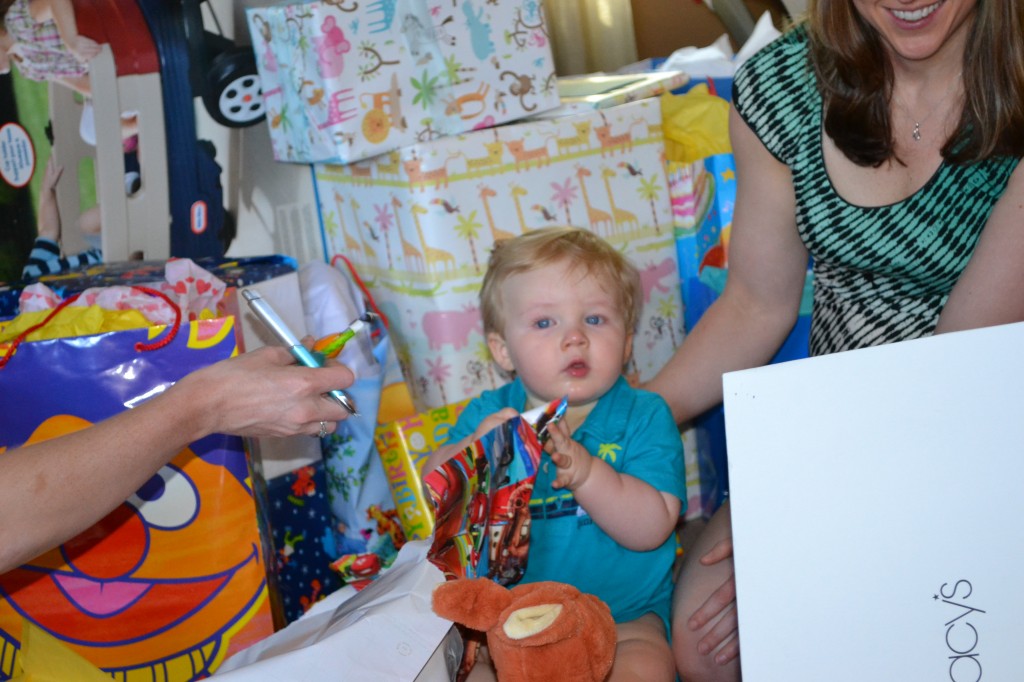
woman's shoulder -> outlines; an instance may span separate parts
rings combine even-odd
[[[775,70],[781,67],[802,66],[807,64],[809,44],[809,38],[806,25],[796,24],[759,49],[738,67],[736,77],[742,79],[753,73],[762,73],[766,71]]]
[[[809,39],[806,27],[798,23],[784,32],[771,42],[764,46],[738,67],[735,79],[734,92],[739,100],[743,96],[760,98],[768,94],[765,90],[791,86],[795,84],[813,84],[813,73],[809,57]]]
[[[809,39],[806,27],[798,24],[758,51],[738,68],[733,88],[734,106],[740,115],[773,154],[785,163],[789,163],[788,155],[808,141],[805,136],[814,134],[813,117],[820,111],[821,101],[810,60]]]

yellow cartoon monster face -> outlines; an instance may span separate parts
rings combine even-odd
[[[0,639],[0,651],[19,638],[22,617],[28,618],[106,671],[148,675],[145,679],[190,680],[209,674],[230,653],[273,631],[266,598],[265,572],[255,520],[254,501],[245,481],[244,458],[234,440],[220,435],[187,447],[125,503],[87,531],[21,567],[0,577]],[[61,414],[42,423],[29,442],[67,433],[89,425],[83,420]],[[0,677],[10,673],[5,662]]]

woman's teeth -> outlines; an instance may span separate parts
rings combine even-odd
[[[912,11],[907,11],[892,9],[892,14],[898,19],[902,21],[911,22],[919,21],[937,10],[941,3],[937,3]]]

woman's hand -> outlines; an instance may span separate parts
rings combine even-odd
[[[715,655],[715,662],[721,666],[736,658],[739,654],[738,623],[735,601],[736,597],[735,577],[733,573],[727,580],[718,587],[688,620],[687,625],[693,631],[698,631],[721,614],[720,618],[698,643],[698,652],[705,655],[713,651],[722,643],[727,642]],[[734,554],[731,536],[719,541],[706,553],[700,557],[700,564],[710,566],[729,558]]]
[[[179,381],[170,392],[186,397],[187,408],[196,415],[195,427],[208,433],[220,432],[253,437],[281,437],[301,434],[318,435],[323,421],[328,433],[333,432],[337,422],[348,417],[348,412],[325,394],[331,390],[348,388],[355,381],[352,372],[341,364],[330,364],[322,368],[299,367],[287,349],[277,346],[265,346],[199,370]]]

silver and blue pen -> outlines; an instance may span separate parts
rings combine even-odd
[[[318,368],[324,366],[317,356],[303,345],[264,298],[256,291],[252,289],[246,289],[241,292],[253,312],[272,333],[287,347],[289,351],[299,364],[312,368]],[[348,395],[340,389],[334,389],[325,394],[342,406],[352,415],[358,414],[354,403]]]

